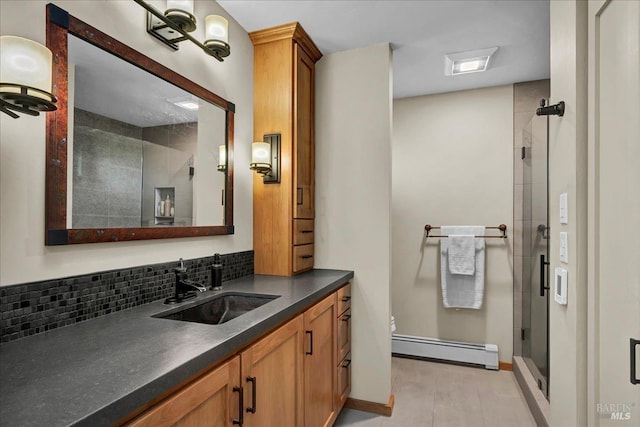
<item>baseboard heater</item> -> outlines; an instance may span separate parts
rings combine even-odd
[[[443,340],[405,335],[392,335],[392,353],[401,356],[406,356],[419,357],[479,365],[483,365],[486,369],[499,370],[498,348],[495,344],[477,344]]]

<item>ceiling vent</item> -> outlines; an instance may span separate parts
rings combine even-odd
[[[498,47],[492,47],[492,48],[448,54],[445,55],[445,75],[450,76],[479,72],[485,71],[488,67],[492,57],[498,49]]]

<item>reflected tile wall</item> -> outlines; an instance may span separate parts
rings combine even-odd
[[[72,227],[77,228],[93,228],[112,227],[116,224],[125,224],[136,227],[140,227],[141,211],[141,199],[132,195],[140,195],[142,184],[142,128],[141,128],[76,108],[74,112],[73,171],[73,193]]]

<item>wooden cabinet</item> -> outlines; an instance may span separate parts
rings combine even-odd
[[[350,308],[339,302],[349,295],[349,287],[333,293],[307,310],[241,351],[235,357],[206,373],[135,418],[126,425],[132,427],[176,426],[180,427],[199,426],[227,427],[241,424],[248,427],[328,427],[333,425],[350,391]]]
[[[233,359],[216,368],[127,424],[128,427],[146,427],[169,426],[181,427],[200,426],[227,427],[239,423],[240,411],[240,357],[234,357]]]
[[[336,390],[335,394],[337,411],[339,412],[344,405],[351,389],[351,357],[350,353],[351,349],[351,285],[348,284],[337,291],[337,343],[336,347],[337,357],[337,364],[335,368],[336,382]]]
[[[283,426],[304,427],[303,388],[303,316],[301,315],[294,319],[259,341],[241,354],[242,368],[242,377],[244,385],[244,403],[245,409],[244,426],[251,427]]]
[[[319,427],[330,426],[337,416],[336,399],[335,400],[336,381],[334,370],[336,359],[336,331],[335,327],[336,309],[336,294],[334,293],[304,313],[304,325],[307,343],[306,342],[304,365],[304,377],[305,427]]]
[[[315,182],[314,113],[314,97],[315,63],[323,56],[299,23],[293,23],[249,33],[254,46],[254,141],[262,141],[267,134],[281,134],[280,183],[264,183],[260,174],[255,174],[253,184],[254,238],[254,269],[257,274],[290,275],[313,269],[313,221],[315,214],[314,189]],[[302,226],[306,234],[301,241],[297,233]]]

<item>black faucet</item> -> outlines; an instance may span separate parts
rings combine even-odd
[[[165,304],[172,303],[179,303],[185,300],[196,297],[196,291],[202,292],[206,292],[206,287],[198,283],[188,279],[187,270],[184,266],[182,258],[180,258],[180,267],[174,268],[175,278],[175,291],[174,296],[165,299]]]

